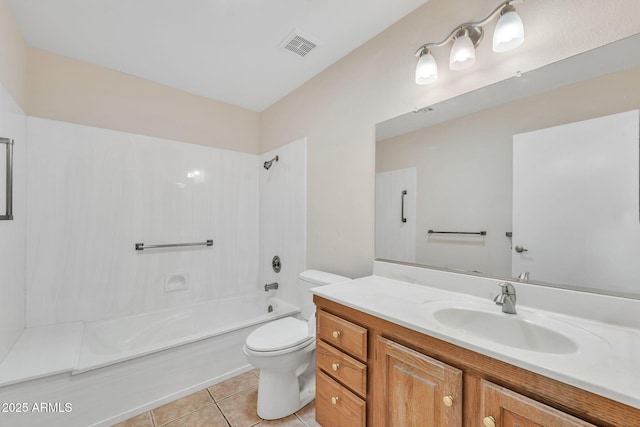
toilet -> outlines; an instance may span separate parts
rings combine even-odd
[[[281,418],[291,415],[313,400],[315,396],[315,351],[316,347],[315,310],[311,288],[351,280],[346,277],[315,270],[307,270],[300,274],[297,281],[302,319],[287,317],[272,321],[258,328],[247,337],[243,350],[249,363],[260,370],[258,391],[257,412],[261,418],[269,420]]]

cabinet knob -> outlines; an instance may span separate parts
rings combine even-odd
[[[341,334],[340,331],[336,331],[338,330],[334,331],[333,330],[332,336],[337,339],[338,338],[339,338]]]
[[[333,370],[333,371],[337,371],[340,367],[339,363],[333,363],[331,366]]]
[[[333,405],[337,405],[339,398],[336,396],[331,398],[331,402]]]
[[[443,402],[445,406],[450,407],[452,407],[454,402],[454,397],[452,396],[444,396],[443,398]]]
[[[483,421],[483,425],[486,427],[494,427],[496,426],[495,422],[495,418],[491,416],[486,416],[488,417],[484,417]]]

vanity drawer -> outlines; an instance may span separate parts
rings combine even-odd
[[[342,427],[346,426],[353,427],[365,427],[366,423],[366,402],[343,387],[321,371],[317,371],[316,382],[316,418],[318,423],[324,427]]]
[[[318,327],[317,336],[322,340],[331,344],[335,347],[362,361],[366,361],[367,357],[367,330],[348,321],[323,311],[318,311]]]
[[[316,362],[318,367],[362,397],[366,396],[367,366],[353,358],[345,354],[322,341],[318,341],[316,351]]]

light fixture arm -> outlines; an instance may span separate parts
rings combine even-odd
[[[523,3],[524,0],[506,0],[495,8],[487,17],[480,21],[461,24],[452,30],[448,36],[440,42],[424,44],[418,48],[414,55],[419,58],[426,49],[437,48],[444,46],[456,38],[462,31],[469,30],[469,35],[476,47],[481,41],[483,34],[482,26],[484,26],[497,17],[505,8],[510,7],[514,4]]]

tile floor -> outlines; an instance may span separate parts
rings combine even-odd
[[[279,420],[267,421],[258,417],[256,412],[257,402],[258,370],[254,370],[239,375],[223,382],[167,404],[117,424],[113,427],[246,427],[254,426],[303,427],[321,427],[315,420],[315,402],[311,403],[293,415]]]

